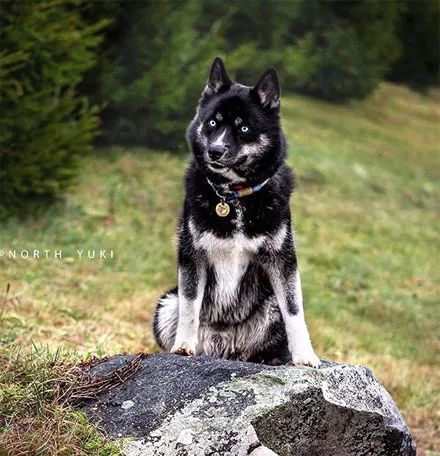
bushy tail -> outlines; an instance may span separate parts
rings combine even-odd
[[[173,345],[177,328],[178,314],[178,289],[176,287],[164,293],[158,301],[155,311],[153,326],[153,331],[155,339],[159,346],[164,350],[169,351]]]

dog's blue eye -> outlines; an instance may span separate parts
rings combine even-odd
[[[210,119],[209,124],[211,127],[215,127],[216,126],[216,122],[215,120],[211,120]]]
[[[249,131],[249,128],[247,126],[243,125],[241,128],[241,132],[245,133]]]

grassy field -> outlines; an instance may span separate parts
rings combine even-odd
[[[311,335],[319,356],[341,362],[368,364],[392,394],[416,437],[421,455],[440,454],[440,383],[438,375],[440,367],[438,234],[440,114],[438,93],[426,97],[395,85],[383,84],[369,100],[338,106],[298,96],[285,97],[283,104],[283,121],[290,145],[289,163],[295,167],[298,182],[293,204],[306,308]],[[99,151],[85,161],[80,182],[67,197],[66,201],[42,216],[25,223],[12,219],[3,223],[0,246],[6,254],[9,250],[50,250],[48,259],[1,259],[0,333],[4,351],[46,345],[53,351],[60,347],[76,352],[73,356],[85,358],[123,352],[156,351],[151,329],[153,307],[158,295],[176,282],[174,234],[182,200],[182,178],[187,157],[142,149],[113,148]],[[113,250],[114,259],[78,259],[76,249],[83,250]],[[54,250],[63,250],[63,259],[54,258]]]

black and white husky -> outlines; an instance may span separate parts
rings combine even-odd
[[[275,70],[267,70],[253,88],[230,81],[221,58],[215,58],[195,116],[187,131],[187,139],[192,151],[192,156],[186,175],[186,191],[182,217],[178,229],[178,287],[167,292],[158,302],[154,320],[154,333],[157,343],[165,350],[184,355],[203,354],[247,361],[268,363],[285,362],[318,366],[321,360],[314,353],[304,318],[301,283],[293,239],[289,202],[293,186],[292,172],[285,163],[286,141],[280,125],[280,90]]]

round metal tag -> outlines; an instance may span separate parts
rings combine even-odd
[[[216,205],[216,211],[217,215],[221,217],[225,217],[229,214],[230,210],[230,207],[226,202],[222,201]]]

